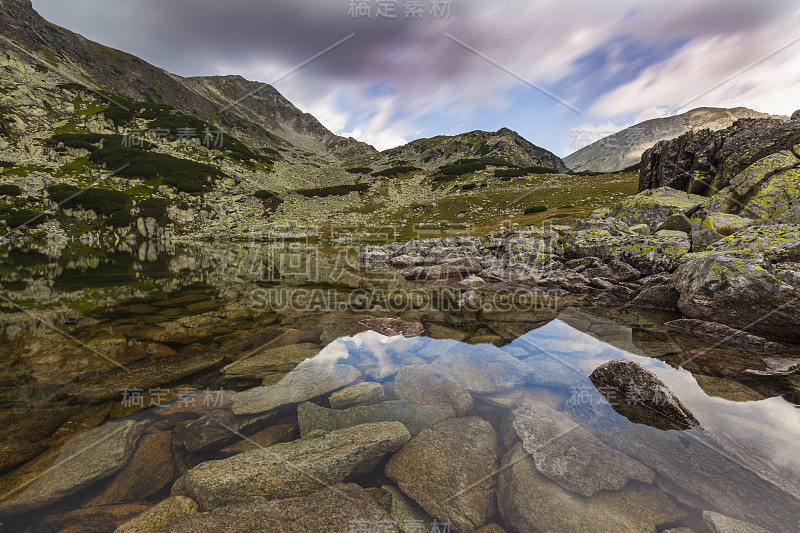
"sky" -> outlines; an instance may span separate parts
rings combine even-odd
[[[785,116],[800,108],[800,5],[797,0],[674,0],[668,2],[611,0],[116,0],[33,0],[34,7],[48,20],[108,46],[125,51],[181,76],[236,74],[273,85],[297,107],[316,116],[329,129],[385,149],[419,138],[506,127],[563,157],[590,142],[640,121],[680,113],[702,106],[743,107]]]

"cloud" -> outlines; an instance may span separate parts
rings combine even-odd
[[[187,0],[120,2],[97,0],[34,0],[34,6],[47,18],[98,41],[134,54],[180,75],[237,74],[268,83],[351,33],[356,37],[276,84],[276,88],[303,110],[316,115],[329,128],[387,148],[421,133],[435,135],[455,128],[484,129],[487,122],[511,123],[522,114],[533,119],[515,129],[528,138],[549,128],[568,132],[582,124],[625,124],[675,109],[797,35],[797,7],[782,0],[705,0],[674,0],[668,8],[658,3],[627,0],[586,1],[580,0],[453,0],[451,18],[433,20],[428,0],[422,21],[402,18],[404,0],[398,0],[399,20],[379,20],[373,19],[348,18],[348,0],[291,0],[266,2],[262,0]],[[796,49],[766,63],[697,101],[697,105],[744,105],[763,110],[784,109],[797,95]],[[445,37],[445,32],[584,111],[579,117],[513,76]]]

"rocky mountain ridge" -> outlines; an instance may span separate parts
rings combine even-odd
[[[631,126],[582,148],[564,158],[565,164],[574,171],[613,172],[629,168],[639,163],[643,152],[660,141],[673,139],[687,132],[705,129],[718,130],[731,126],[739,118],[787,118],[773,116],[742,107],[728,109],[720,108],[702,107],[674,116],[648,120]]]

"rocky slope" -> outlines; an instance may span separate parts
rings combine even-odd
[[[643,154],[639,182],[639,191],[663,187],[669,187],[710,198],[709,208],[715,211],[739,215],[764,223],[787,222],[800,223],[800,190],[798,186],[800,162],[800,112],[795,112],[790,120],[764,119],[741,119],[730,127],[719,131],[702,130],[685,134],[674,140],[660,142]]]
[[[381,152],[380,156],[374,159],[377,165],[406,164],[426,169],[433,169],[460,159],[483,158],[500,158],[522,167],[543,167],[564,173],[568,170],[563,161],[552,153],[529,142],[513,131],[507,128],[502,128],[496,132],[474,131],[454,136],[440,136],[412,141],[406,145]]]
[[[369,145],[334,135],[310,115],[300,111],[269,85],[245,80],[239,76],[184,78],[167,72],[129,54],[101,45],[46,21],[33,9],[30,0],[1,0],[0,5],[0,35],[8,52],[21,55],[21,61],[34,62],[43,68],[53,70],[69,81],[82,83],[93,89],[104,90],[124,95],[135,100],[167,104],[250,139],[260,145],[289,149],[300,155],[305,151],[323,156],[330,155],[336,158],[371,155],[376,151]]]
[[[741,107],[729,109],[704,107],[695,109],[682,114],[669,117],[654,119],[642,122],[599,140],[574,152],[563,160],[573,171],[613,172],[628,168],[639,163],[642,153],[660,141],[673,139],[687,132],[704,129],[717,130],[731,126],[739,118],[774,118],[770,115]]]

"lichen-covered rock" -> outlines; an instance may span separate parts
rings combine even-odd
[[[592,256],[599,257],[606,262],[617,260],[626,262],[641,272],[646,275],[667,271],[673,271],[682,257],[690,251],[690,243],[686,236],[670,236],[664,237],[633,235],[615,235],[607,229],[594,229],[574,232],[564,238],[564,254],[567,259],[571,259]]]
[[[753,220],[736,215],[715,211],[710,211],[707,215],[711,218],[717,232],[724,236],[728,236],[743,228],[753,224]]]
[[[701,196],[689,194],[669,187],[664,187],[658,189],[644,191],[635,196],[629,197],[618,203],[611,211],[611,216],[625,221],[629,224],[646,224],[653,231],[673,215],[690,215],[697,209],[707,203],[707,198]]]
[[[173,485],[172,494],[188,496],[198,503],[201,509],[207,510],[257,496],[273,499],[287,498],[305,495],[331,484],[339,483],[371,471],[386,454],[396,451],[409,441],[410,435],[406,427],[397,422],[382,422],[334,431],[322,437],[297,440],[247,452],[222,460],[205,462],[190,470]]]

